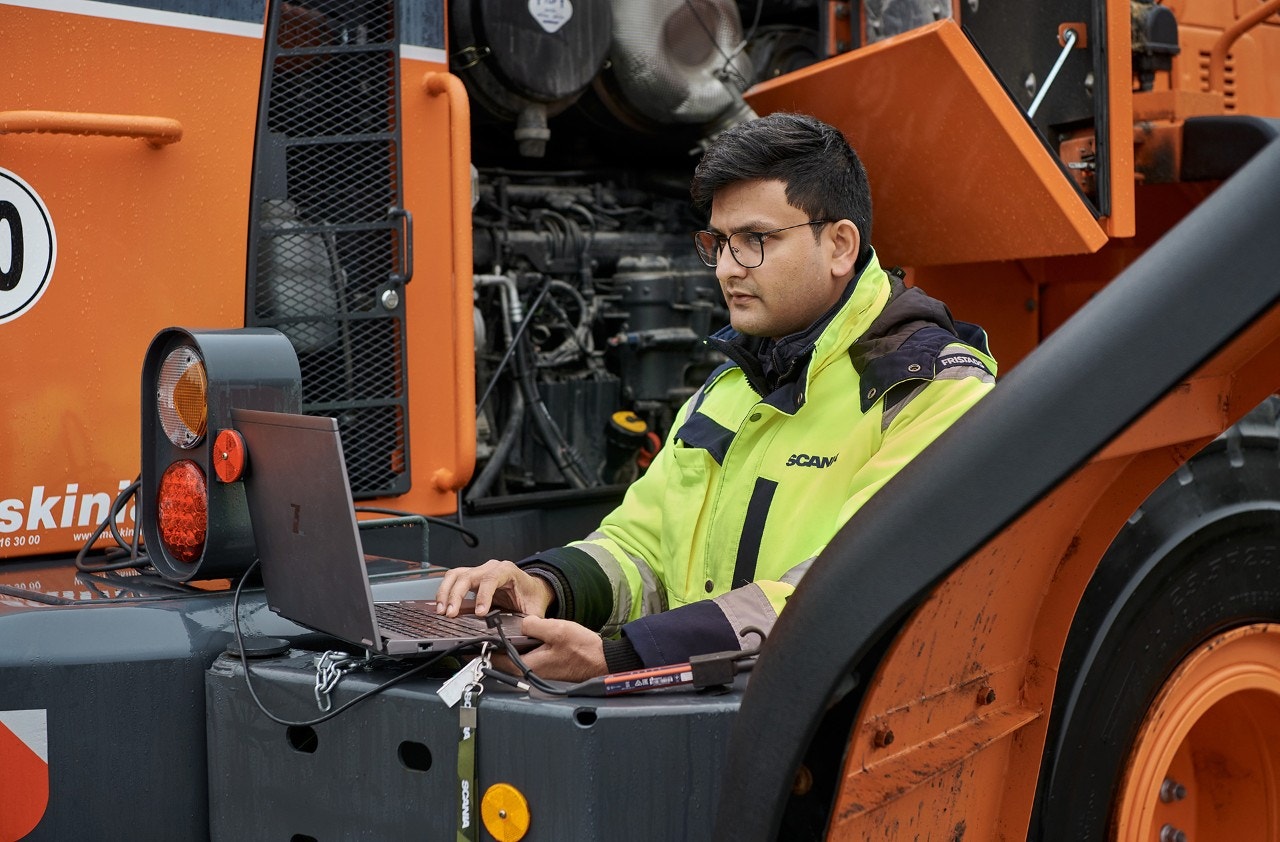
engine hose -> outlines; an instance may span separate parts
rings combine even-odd
[[[529,358],[533,351],[527,344],[522,343],[515,356],[517,368],[516,375],[519,385],[532,412],[533,422],[543,438],[556,466],[575,489],[584,489],[592,486],[581,463],[581,457],[573,446],[569,444],[541,398],[534,381],[535,367]]]
[[[468,503],[472,503],[488,495],[489,491],[505,464],[518,435],[521,431],[525,408],[525,402],[521,390],[517,389],[512,392],[508,415],[504,429],[488,461],[467,492],[465,498]]]

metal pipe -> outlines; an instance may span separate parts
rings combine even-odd
[[[1225,61],[1231,46],[1246,32],[1280,10],[1280,0],[1269,0],[1238,20],[1223,33],[1211,48],[1209,66],[1209,92],[1225,93]]]
[[[476,457],[476,432],[474,415],[462,408],[473,406],[475,401],[475,364],[472,327],[473,294],[472,271],[470,128],[469,104],[465,88],[460,78],[446,72],[428,72],[423,79],[423,88],[431,96],[445,95],[448,101],[450,129],[449,142],[452,249],[452,274],[455,314],[454,346],[455,448],[457,472],[441,467],[431,478],[432,486],[441,491],[457,491],[466,485],[474,468]]]
[[[50,133],[89,136],[115,136],[142,139],[155,148],[178,142],[183,137],[183,127],[177,119],[149,116],[36,110],[0,111],[0,134],[35,133]]]
[[[1033,117],[1059,72],[1067,57],[1077,41],[1077,35],[1074,29],[1066,29],[1063,36],[1064,45],[1048,76],[1035,97],[1028,111],[1028,116]]]

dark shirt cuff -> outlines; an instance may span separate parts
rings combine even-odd
[[[616,640],[604,639],[603,643],[604,655],[608,671],[614,673],[629,671],[643,668],[644,664],[634,647],[627,638],[623,637]]]
[[[546,618],[561,619],[571,615],[572,602],[571,593],[566,580],[560,572],[552,567],[534,563],[523,568],[528,573],[547,582],[551,587],[553,594],[553,598],[546,611]]]

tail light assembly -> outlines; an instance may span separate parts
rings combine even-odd
[[[153,566],[167,578],[178,581],[234,576],[245,571],[256,557],[243,483],[238,481],[245,467],[244,445],[230,423],[232,407],[297,413],[301,406],[301,374],[295,350],[283,332],[264,328],[200,331],[169,327],[156,335],[145,354],[142,373],[141,478],[138,506],[143,535]]]

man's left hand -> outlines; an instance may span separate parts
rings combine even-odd
[[[604,657],[602,639],[598,634],[573,621],[526,616],[522,620],[524,633],[542,641],[542,645],[522,655],[523,660],[532,672],[545,679],[577,682],[608,673]],[[494,665],[506,672],[518,675],[518,671],[508,659],[500,655],[494,657]]]

